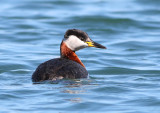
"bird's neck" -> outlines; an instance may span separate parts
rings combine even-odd
[[[65,43],[65,42],[62,41],[60,49],[61,57],[62,58],[64,58],[72,60],[78,63],[84,67],[86,67],[84,65],[78,57],[74,51],[73,51],[69,48],[67,46]]]

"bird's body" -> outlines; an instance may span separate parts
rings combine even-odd
[[[87,78],[88,74],[87,70],[82,66],[74,61],[68,59],[62,58],[55,58],[57,59],[52,59],[41,64],[40,64],[34,73],[32,77],[33,81],[36,82],[47,80],[51,80],[53,81],[59,79],[64,79],[62,78],[70,79]]]
[[[99,44],[92,41],[86,33],[80,30],[75,29],[71,29],[66,32],[66,33],[63,40],[62,41],[60,48],[61,57],[59,58],[49,60],[39,65],[35,71],[32,76],[32,81],[35,82],[39,82],[47,80],[49,80],[53,81],[59,79],[64,79],[62,78],[69,79],[73,79],[86,78],[88,77],[88,73],[84,65],[78,57],[75,52],[76,51],[83,48],[91,46],[90,47],[106,48],[105,47]]]

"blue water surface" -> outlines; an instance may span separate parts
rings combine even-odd
[[[88,0],[90,1],[82,0],[1,0],[0,15],[0,104],[0,113],[68,113],[160,113],[160,31],[160,0]],[[85,65],[89,73],[90,77],[89,79],[72,80],[66,80],[56,83],[33,84],[31,80],[31,75],[39,64],[50,59],[59,57],[59,51],[60,44],[66,30],[72,28],[80,29],[88,33],[93,40],[106,46],[108,50],[93,48],[88,48],[78,51],[77,54]]]

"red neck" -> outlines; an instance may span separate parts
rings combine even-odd
[[[80,64],[84,67],[86,67],[84,65],[78,57],[75,52],[68,48],[64,42],[62,41],[60,49],[61,54],[61,58],[66,58],[74,61]]]

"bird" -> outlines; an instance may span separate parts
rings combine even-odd
[[[76,54],[75,52],[81,49],[88,47],[94,47],[104,49],[106,49],[106,47],[92,40],[91,39],[86,32],[83,31],[78,29],[68,29],[65,33],[64,37],[62,40],[60,47],[60,58],[57,58],[46,61],[45,62],[40,64],[33,73],[32,76],[32,82],[40,82],[48,80],[52,81],[64,79],[75,79],[88,78],[88,73],[85,66]]]

